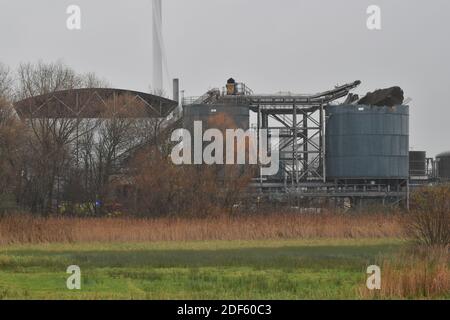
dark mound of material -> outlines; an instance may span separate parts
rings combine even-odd
[[[389,88],[377,90],[369,93],[364,97],[358,101],[358,105],[364,105],[383,106],[394,107],[392,106],[402,105],[404,101],[404,92],[399,86]]]

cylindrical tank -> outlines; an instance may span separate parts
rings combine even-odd
[[[205,104],[189,105],[184,107],[183,126],[186,129],[194,136],[194,122],[201,121],[203,132],[209,129],[218,129],[225,135],[227,129],[241,129],[245,131],[249,130],[250,121],[248,106],[231,105]],[[219,180],[235,179],[234,175],[230,173],[229,168],[225,169],[226,166],[222,166],[217,176]],[[238,165],[233,168],[240,170],[241,174],[246,173],[244,165]],[[203,148],[208,144],[209,143],[204,143]],[[194,161],[193,154],[191,160]],[[224,154],[224,163],[226,160]]]
[[[386,107],[357,105],[333,105],[326,108],[326,173],[329,180],[345,179],[380,179],[384,180],[393,179],[407,179],[409,175],[409,106]]]
[[[450,151],[439,154],[440,155],[436,156],[436,160],[437,172],[438,178],[446,180],[450,180]]]
[[[409,166],[410,176],[426,176],[427,172],[426,171],[426,151],[410,151],[409,154]]]
[[[195,105],[189,105],[184,107],[183,127],[189,130],[192,129],[195,121],[202,121],[203,127],[204,130],[209,128],[226,129],[238,129],[249,130],[249,110],[248,106],[209,104],[197,104]]]

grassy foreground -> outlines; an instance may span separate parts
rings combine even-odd
[[[359,291],[365,284],[367,278],[366,270],[369,265],[376,264],[379,255],[393,254],[406,245],[404,241],[393,239],[318,240],[213,241],[138,243],[116,244],[112,243],[15,245],[0,246],[0,299],[355,299],[360,298]],[[66,287],[66,268],[71,265],[79,265],[82,273],[82,290],[70,292]]]

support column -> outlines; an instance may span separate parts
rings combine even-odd
[[[308,125],[308,116],[307,111],[304,111],[303,114],[303,170],[305,174],[304,175],[303,180],[307,181],[308,180],[308,176],[307,172],[308,172],[309,159],[309,155],[308,150],[309,152],[309,148]]]
[[[293,104],[293,138],[293,161],[292,165],[293,165],[292,179],[292,183],[295,188],[298,184],[299,177],[298,162],[298,135],[297,106]]]
[[[257,120],[257,160],[259,172],[260,184],[260,191],[262,194],[263,188],[263,183],[262,170],[260,158],[260,142],[261,137],[260,130],[262,129],[261,125],[261,107],[262,106],[258,105]]]
[[[325,124],[326,126],[325,118],[324,107],[322,104],[320,107],[319,123],[320,121],[320,164],[319,164],[321,172],[323,178],[323,182],[326,183],[327,180],[326,175],[327,175],[326,170],[326,147]]]

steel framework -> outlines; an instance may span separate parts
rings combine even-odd
[[[257,122],[258,134],[262,128],[267,130],[270,138],[275,130],[279,132],[279,146],[275,146],[280,150],[280,171],[277,176],[269,177],[260,177],[261,186],[265,183],[282,182],[285,189],[289,187],[298,188],[301,183],[319,181],[326,183],[325,152],[325,117],[324,110],[328,104],[347,95],[360,84],[360,80],[355,82],[336,87],[329,91],[313,95],[253,95],[248,97],[251,110],[257,113]]]
[[[261,129],[267,130],[269,137],[273,136],[276,130],[279,134],[279,145],[275,146],[280,152],[280,172],[274,176],[259,176],[259,182],[262,188],[276,184],[281,188],[298,188],[301,183],[319,181],[325,184],[326,180],[325,157],[325,115],[324,111],[327,105],[338,99],[348,96],[351,91],[361,84],[360,80],[343,85],[337,86],[332,90],[312,95],[256,95],[249,90],[247,94],[237,95],[226,95],[218,89],[211,89],[204,96],[184,99],[183,105],[198,104],[223,104],[248,105],[249,109],[257,114],[257,122],[258,142]]]
[[[200,97],[184,99],[183,105],[196,104],[216,104],[248,105],[249,109],[257,114],[257,130],[259,143],[261,129],[267,130],[270,139],[277,130],[279,138],[279,144],[275,146],[280,152],[280,169],[278,174],[273,176],[259,176],[252,185],[253,189],[259,190],[259,193],[269,197],[288,197],[296,201],[322,199],[326,201],[333,199],[339,203],[348,200],[355,206],[365,201],[375,200],[385,204],[396,204],[403,202],[408,205],[409,185],[407,180],[371,181],[362,180],[354,181],[329,181],[326,170],[325,115],[326,108],[335,101],[346,96],[351,103],[355,97],[350,92],[361,84],[360,80],[351,83],[345,84],[328,91],[311,95],[284,95],[280,94],[270,95],[256,95],[252,93],[244,95],[226,95],[218,89],[213,89]]]

